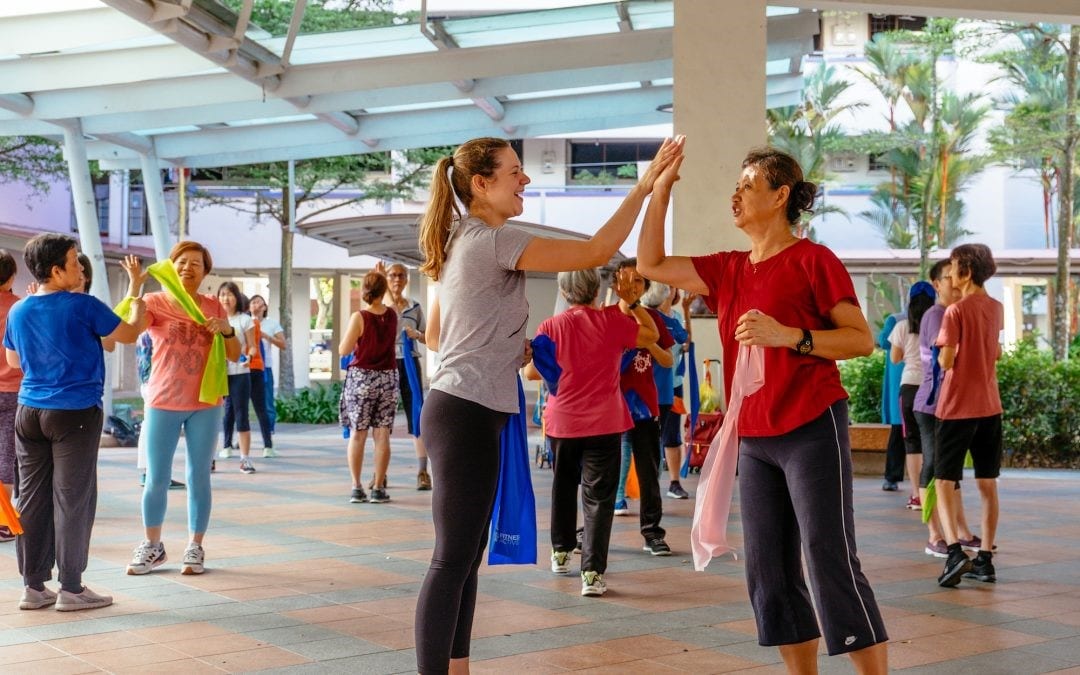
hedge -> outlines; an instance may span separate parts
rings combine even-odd
[[[1055,467],[1080,468],[1080,359],[1055,362],[1049,352],[1039,350],[1028,341],[1003,354],[997,365],[998,381],[1003,407],[1004,465],[1018,467]],[[885,359],[884,351],[876,350],[874,354],[840,363],[841,379],[850,396],[850,415],[853,422],[881,423],[880,410],[882,377]]]

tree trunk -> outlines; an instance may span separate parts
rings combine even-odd
[[[279,315],[283,330],[286,336],[292,336],[292,321],[291,308],[293,256],[293,243],[294,235],[287,222],[282,222],[279,304]],[[283,396],[291,396],[295,394],[295,383],[292,341],[289,337],[286,349],[281,350],[278,379],[278,385]],[[287,203],[283,213],[288,214]],[[286,190],[285,200],[290,199]]]
[[[1068,297],[1070,277],[1070,263],[1069,254],[1072,243],[1072,226],[1074,195],[1073,164],[1075,159],[1078,134],[1076,113],[1077,91],[1077,68],[1080,55],[1080,26],[1071,26],[1070,39],[1066,70],[1065,137],[1061,167],[1058,222],[1058,254],[1053,297],[1052,346],[1055,360],[1066,359],[1069,341],[1069,306]]]

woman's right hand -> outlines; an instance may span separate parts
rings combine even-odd
[[[670,138],[665,139],[643,175],[639,179],[638,185],[648,193],[654,189],[656,182],[660,177],[671,165],[677,161],[681,162],[685,140],[685,135],[678,135],[674,139]],[[678,179],[678,170],[676,166],[674,179],[671,179],[669,185]]]
[[[229,332],[231,328],[231,325],[227,319],[215,317],[209,317],[204,325],[205,329],[212,334],[221,334]]]
[[[129,279],[129,295],[132,297],[139,297],[142,287],[149,275],[146,271],[142,269],[140,260],[138,256],[129,254],[121,261],[121,265],[128,275]]]

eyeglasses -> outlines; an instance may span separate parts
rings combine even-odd
[[[387,278],[406,278],[408,274],[402,273],[389,273]]]

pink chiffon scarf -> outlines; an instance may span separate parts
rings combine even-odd
[[[727,526],[733,495],[739,450],[738,420],[743,400],[760,389],[764,383],[764,349],[756,346],[741,346],[738,351],[729,406],[720,430],[714,438],[702,468],[698,485],[690,539],[695,569],[702,572],[713,557],[735,551],[727,539]]]

